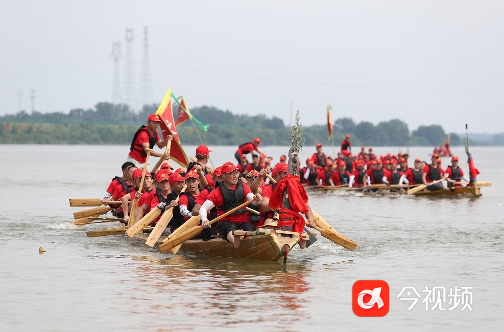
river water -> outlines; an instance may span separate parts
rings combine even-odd
[[[71,226],[72,213],[80,209],[68,207],[68,198],[101,197],[111,178],[120,172],[120,165],[125,162],[128,146],[80,146],[0,145],[0,163],[4,188],[1,195],[0,234],[0,331],[177,331],[238,330],[242,331],[425,330],[476,330],[503,328],[502,314],[504,293],[504,201],[503,148],[475,147],[472,151],[480,173],[479,181],[492,181],[494,186],[482,188],[482,198],[439,198],[329,193],[310,193],[310,205],[341,233],[360,244],[354,252],[348,251],[319,236],[319,241],[307,250],[291,250],[286,268],[282,263],[224,259],[184,254],[164,255],[138,241],[119,236],[87,238],[85,230],[113,227],[113,223],[81,227]],[[358,318],[352,311],[352,285],[358,280],[385,280],[390,288],[390,310],[385,317]],[[445,287],[447,298],[438,298],[443,309],[450,308],[448,293],[456,287],[474,287],[464,294],[465,309],[439,310],[425,291],[435,287]],[[214,165],[233,160],[235,147],[211,147]],[[419,302],[410,310],[411,302],[397,298],[403,287],[415,287],[419,294]],[[431,148],[410,148],[410,156],[428,160]],[[265,147],[264,151],[276,159],[287,152],[286,147]],[[453,151],[461,157],[461,166],[468,171],[462,147]],[[378,148],[376,154],[397,153],[399,148]],[[302,161],[314,152],[314,148],[308,147],[302,151]],[[46,253],[39,255],[38,247],[45,247]],[[188,146],[185,150],[191,155],[195,147]]]

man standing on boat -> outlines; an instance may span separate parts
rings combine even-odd
[[[127,161],[135,163],[137,167],[142,168],[146,160],[148,149],[153,149],[154,145],[156,145],[160,148],[167,146],[167,141],[172,139],[172,135],[166,138],[168,139],[162,142],[157,130],[161,121],[158,115],[154,114],[148,115],[147,126],[143,125],[138,129],[133,138],[131,143],[130,150]],[[165,160],[169,159],[169,153],[163,154],[153,151],[149,155],[157,157],[164,158]]]
[[[208,195],[207,199],[200,208],[199,213],[201,218],[202,226],[206,228],[210,227],[209,221],[207,216],[208,212],[213,205],[216,206],[218,216],[219,216],[247,201],[255,198],[254,205],[259,205],[261,201],[261,196],[259,193],[254,196],[248,185],[242,183],[239,179],[239,174],[236,165],[231,162],[226,162],[221,168],[223,182],[219,183],[217,188]],[[253,231],[253,226],[250,222],[249,214],[245,207],[241,209],[223,219],[218,222],[219,233],[223,239],[233,243],[237,249],[240,244],[240,237],[232,234],[234,230],[240,229],[246,231]]]
[[[325,169],[326,165],[329,160],[326,155],[322,152],[322,144],[317,142],[316,146],[316,150],[317,152],[312,155],[312,160],[314,164],[314,167],[318,169]]]
[[[434,153],[431,158],[431,164],[425,166],[423,170],[422,183],[426,185],[437,180],[439,180],[443,177],[443,173],[440,166],[438,163],[439,154]],[[429,191],[443,190],[443,186],[442,183],[437,183],[429,186],[425,189]]]
[[[246,155],[255,151],[259,154],[263,154],[262,153],[258,148],[258,147],[260,143],[260,139],[256,137],[256,138],[251,142],[244,143],[239,146],[235,153],[235,157],[238,163],[240,163],[241,159],[241,157],[244,153]]]
[[[341,146],[341,151],[351,151],[351,145],[352,145],[350,140],[350,136],[348,133],[343,141],[342,139]]]

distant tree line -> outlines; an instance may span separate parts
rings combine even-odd
[[[0,144],[129,144],[134,133],[141,124],[145,124],[147,116],[157,110],[157,105],[145,105],[141,112],[133,112],[125,105],[119,105],[103,102],[98,104],[92,109],[72,109],[68,114],[61,112],[46,113],[34,112],[30,114],[23,111],[13,115],[0,116]],[[192,114],[202,122],[210,126],[208,131],[204,132],[189,121],[178,127],[178,133],[183,144],[200,145],[199,134],[204,142],[210,145],[238,145],[259,136],[265,145],[290,145],[290,128],[285,126],[283,120],[275,116],[269,117],[262,114],[253,116],[233,113],[210,107],[205,106],[191,109]],[[410,132],[407,124],[398,119],[381,122],[376,125],[365,121],[356,124],[351,118],[338,118],[334,124],[334,143],[338,146],[346,134],[350,134],[354,146],[440,146],[448,135],[440,125],[421,126]],[[306,145],[314,145],[319,142],[328,145],[332,144],[327,137],[327,128],[325,124],[302,127]],[[484,145],[504,145],[504,133],[492,137],[491,141]],[[463,145],[463,140],[456,133],[451,133],[451,146]],[[478,145],[478,142],[470,141],[470,145]]]

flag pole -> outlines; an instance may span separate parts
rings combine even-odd
[[[333,132],[331,136],[332,140],[333,153],[334,159],[332,160],[336,160],[337,158],[337,156],[335,150],[334,138],[334,134]]]
[[[196,125],[191,116],[190,118],[192,123],[194,127],[194,129],[202,145],[205,145],[199,133]],[[215,167],[210,157],[210,154],[209,156],[208,155],[209,159],[209,160],[212,165],[212,166],[215,170]]]

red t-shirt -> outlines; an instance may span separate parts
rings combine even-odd
[[[273,191],[273,187],[270,183],[269,185],[261,185],[260,187],[262,191],[262,197],[270,198]]]
[[[328,180],[326,183],[326,170],[322,168],[321,169],[317,169],[317,175],[318,181],[317,179],[317,184],[320,184],[320,180],[322,180],[322,186],[328,186],[329,184]],[[331,174],[329,172],[329,178],[331,178]]]
[[[247,143],[249,144],[245,144],[237,149],[237,151],[240,155],[243,154],[247,154],[252,152],[253,151],[257,151],[257,148],[251,143]]]
[[[143,151],[143,147],[140,146],[144,143],[149,143],[149,137],[154,138],[156,134],[154,131],[151,135],[146,131],[148,130],[142,130],[137,136],[135,143],[140,145],[134,145],[135,148],[129,152],[129,156],[141,163],[143,163],[146,161],[146,157],[142,156],[142,153],[136,150],[135,149],[138,149]]]
[[[151,202],[156,193],[156,190],[152,190],[145,192],[140,196],[137,206],[142,207],[145,203],[148,207],[146,213],[150,211],[151,209]]]
[[[444,173],[449,175],[448,177],[449,179],[453,179],[452,168],[453,167],[448,166],[445,171]],[[459,171],[460,171],[460,175],[461,177],[464,176],[464,173],[462,168],[460,167],[458,167]]]
[[[337,186],[342,185],[339,173],[337,170],[332,173],[331,178],[335,186]],[[351,174],[345,171],[345,172],[341,174],[344,175],[346,173],[348,173],[348,180]]]
[[[223,196],[220,187],[217,187],[208,195],[207,200],[214,202],[212,203],[217,207],[224,205]],[[236,223],[243,223],[249,221],[249,212],[235,215],[230,215],[224,218],[225,220],[230,221]],[[247,200],[246,196],[251,192],[250,187],[246,184],[242,184],[244,193],[243,194],[244,198],[243,202],[246,202]],[[217,213],[218,217],[226,212],[219,209],[218,208]],[[231,189],[231,190],[235,190],[236,186]]]
[[[114,178],[110,183],[106,191],[112,195],[114,192],[117,186],[121,184],[119,182],[118,180]]]
[[[209,193],[207,189],[204,189],[200,191],[200,192],[196,197],[195,204],[203,205],[203,203],[207,200]]]
[[[366,171],[366,174],[369,175],[371,183],[372,184],[379,184],[383,183],[382,177],[381,179],[374,179],[373,172],[374,171],[370,169]],[[390,173],[387,169],[383,168],[379,171],[383,170],[383,176],[387,178],[388,180],[390,177]]]
[[[432,182],[434,181],[430,179],[430,167],[428,167],[433,165],[427,165],[423,168],[422,172],[426,174],[426,182]],[[438,164],[436,168],[439,168],[440,176],[440,180],[443,176],[444,172],[442,168]]]
[[[246,173],[246,170],[250,164],[249,162],[247,165],[244,165],[240,163],[239,165],[238,163],[238,171],[241,173]]]
[[[127,194],[122,185],[119,184],[119,185],[115,187],[114,191],[112,194],[112,198],[115,200],[121,200],[123,196]],[[130,188],[131,191],[129,192],[133,195],[130,197],[134,197],[135,188]]]
[[[187,196],[187,195],[183,194],[185,195],[180,195],[179,202],[179,206],[183,206],[183,205],[187,207],[188,210],[190,208],[189,204],[189,200]],[[193,194],[193,196],[195,199],[195,205],[196,203],[196,198],[197,198],[199,194],[195,196]],[[189,218],[190,217],[184,216],[184,220],[188,220]],[[192,212],[192,209],[189,211]]]

